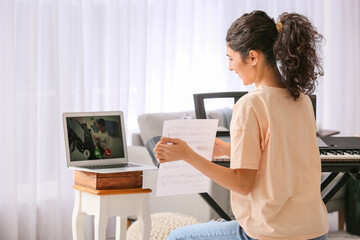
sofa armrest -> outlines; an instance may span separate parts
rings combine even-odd
[[[132,136],[132,144],[130,145],[135,146],[144,146],[144,144],[141,137],[140,133],[133,133]]]

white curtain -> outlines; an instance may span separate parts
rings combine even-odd
[[[324,66],[325,74],[319,89],[319,102],[318,107],[322,117],[320,121],[324,129],[332,129],[339,130],[341,135],[352,136],[360,134],[360,100],[359,96],[360,84],[360,19],[359,15],[360,11],[360,2],[356,0],[340,1],[333,0],[324,2],[324,24],[323,32],[326,39],[326,43],[324,47]]]
[[[2,121],[0,183],[0,239],[62,239],[71,239],[71,216],[74,198],[73,189],[73,172],[66,168],[61,113],[69,111],[90,111],[121,110],[125,112],[128,138],[137,130],[137,116],[142,113],[189,110],[193,108],[192,93],[204,92],[248,90],[233,72],[229,72],[225,49],[225,37],[227,29],[233,21],[244,13],[257,9],[264,10],[275,19],[283,11],[302,13],[309,17],[327,40],[323,50],[325,65],[325,76],[319,80],[318,101],[318,123],[323,128],[340,130],[344,134],[353,135],[360,132],[359,72],[359,4],[357,0],[290,1],[284,0],[242,0],[24,0],[0,0],[0,77],[1,81],[0,112]]]
[[[1,190],[0,199],[0,239],[17,239],[19,223],[18,213],[17,194],[17,163],[16,144],[17,144],[15,132],[16,126],[16,99],[15,64],[15,42],[14,3],[11,1],[0,1],[0,76],[0,81],[2,90],[0,96],[0,112],[2,121],[4,125],[0,139],[0,151],[2,152],[0,160],[0,186]]]

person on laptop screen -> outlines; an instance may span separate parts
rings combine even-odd
[[[70,150],[70,156],[73,161],[92,160],[108,158],[124,158],[123,138],[120,129],[120,120],[118,116],[106,116],[106,121],[103,116],[96,120],[92,117],[71,117],[67,118],[67,124]],[[106,124],[107,121],[108,127]]]
[[[96,144],[100,150],[101,156],[105,157],[109,157],[111,155],[111,151],[110,146],[112,137],[109,134],[106,129],[105,122],[106,121],[102,118],[101,118],[96,121],[96,125],[99,130],[99,131],[94,133],[94,137]]]
[[[306,17],[295,13],[284,13],[279,16],[277,23],[263,11],[254,11],[240,17],[229,28],[226,38],[227,55],[229,59],[229,70],[235,72],[241,79],[244,85],[255,84],[256,88],[238,100],[234,107],[230,128],[231,143],[224,142],[219,139],[215,140],[214,157],[224,155],[231,156],[230,168],[214,164],[196,153],[181,139],[163,138],[155,147],[156,156],[160,163],[171,161],[184,160],[216,182],[231,191],[231,205],[236,220],[204,223],[175,229],[167,239],[243,239],[300,240],[309,239],[323,240],[327,238],[328,226],[327,211],[321,197],[321,163],[316,134],[316,124],[312,104],[308,95],[314,91],[317,83],[317,76],[323,74],[320,60],[317,54],[317,47],[322,37]]]

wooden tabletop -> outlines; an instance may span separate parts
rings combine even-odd
[[[148,193],[152,192],[152,190],[148,188],[141,188],[123,189],[117,189],[101,190],[97,190],[85,187],[78,185],[74,185],[73,188],[78,190],[86,192],[97,195],[108,195],[127,194],[131,194]]]

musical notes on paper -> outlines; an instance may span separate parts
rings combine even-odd
[[[156,195],[161,196],[183,194],[207,192],[209,185],[209,179],[196,169],[184,161],[178,161],[160,164],[158,174],[158,178]],[[209,160],[211,160],[218,122],[218,119],[181,119],[177,120],[164,121],[163,134],[164,137],[179,138],[187,142],[188,145],[196,152],[200,155]]]

